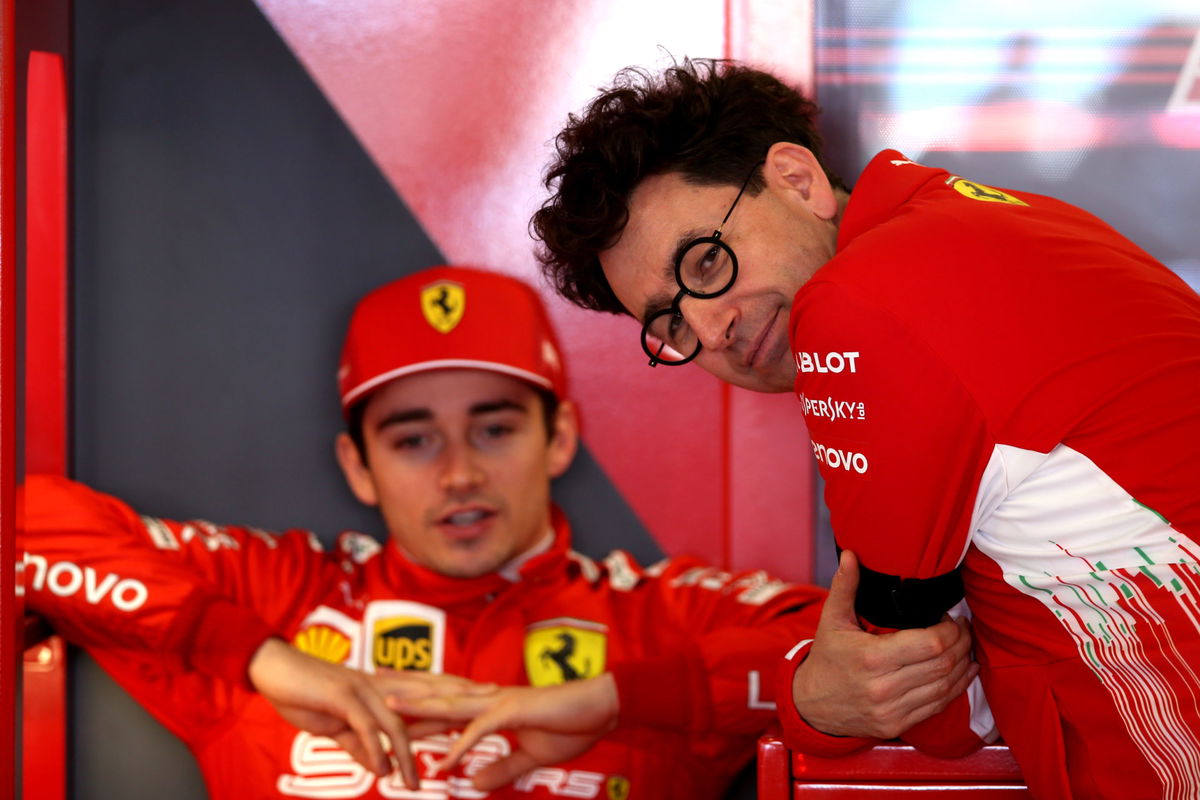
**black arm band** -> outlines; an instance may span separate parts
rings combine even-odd
[[[903,578],[872,570],[859,563],[859,580],[855,608],[860,617],[877,626],[898,629],[927,627],[938,623],[945,612],[959,603],[965,597],[960,568],[931,578]]]

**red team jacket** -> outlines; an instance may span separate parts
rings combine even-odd
[[[476,579],[451,579],[412,564],[394,547],[356,533],[342,533],[331,553],[304,530],[275,536],[256,529],[141,517],[121,501],[59,478],[31,478],[23,490],[25,529],[23,533],[25,601],[69,640],[86,648],[114,679],[193,750],[213,797],[402,798],[480,798],[464,777],[511,750],[510,738],[489,735],[452,775],[433,775],[428,766],[447,750],[450,738],[436,735],[413,743],[423,788],[408,792],[396,777],[379,779],[355,763],[330,740],[299,731],[282,720],[247,682],[246,663],[265,637],[277,634],[312,655],[371,673],[379,667],[445,672],[507,685],[544,685],[612,671],[621,697],[621,728],[578,759],[534,771],[491,797],[717,798],[753,752],[753,739],[775,720],[771,675],[781,654],[814,631],[822,591],[775,581],[760,572],[731,575],[688,558],[670,559],[643,570],[620,550],[598,563],[569,549],[569,526],[556,509],[552,544],[507,577],[496,572]]]
[[[837,254],[798,292],[792,311],[792,345],[798,368],[796,385],[838,541],[874,571],[928,579],[961,565],[985,690],[996,721],[1038,798],[1200,797],[1200,299],[1183,281],[1093,215],[1051,198],[986,187],[884,150],[868,165],[854,190],[840,226]],[[981,709],[960,703],[949,711],[967,740],[973,711],[978,725]]]

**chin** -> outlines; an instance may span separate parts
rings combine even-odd
[[[795,374],[775,378],[768,388],[765,388],[759,391],[774,393],[792,393],[795,389]]]
[[[492,571],[494,569],[489,569],[485,566],[478,566],[474,564],[451,563],[437,566],[436,571],[447,576],[457,578],[474,578]]]
[[[782,393],[792,391],[794,386],[794,376],[785,377],[774,374],[765,375],[760,373],[753,373],[748,375],[739,375],[726,380],[735,386],[760,393]]]
[[[782,393],[794,391],[797,372],[790,349],[782,358],[781,363],[777,363],[774,369],[767,374],[762,376],[763,387],[757,391],[775,393]]]
[[[452,557],[444,559],[434,566],[435,570],[447,576],[459,578],[473,578],[494,572],[500,568],[506,561],[498,555],[477,554],[467,558],[461,557]]]

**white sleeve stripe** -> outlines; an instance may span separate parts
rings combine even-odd
[[[140,516],[147,533],[157,548],[167,550],[180,550],[180,545],[170,528],[160,519],[147,516]]]
[[[794,660],[795,657],[800,650],[807,645],[812,643],[813,639],[807,639],[799,642],[789,651],[785,657],[786,660]]]

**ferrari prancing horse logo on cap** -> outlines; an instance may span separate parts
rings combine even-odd
[[[457,283],[446,281],[440,281],[422,288],[420,296],[421,309],[426,321],[436,330],[444,334],[453,330],[462,319],[465,308],[465,292],[463,286]]]

